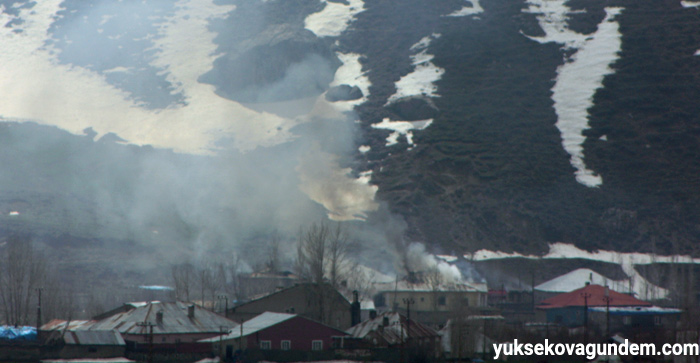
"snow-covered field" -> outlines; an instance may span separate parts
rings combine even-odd
[[[552,91],[555,111],[558,117],[556,125],[561,132],[563,148],[571,155],[570,163],[576,168],[576,178],[579,183],[591,187],[596,187],[602,184],[602,177],[586,167],[583,157],[583,143],[585,139],[582,133],[588,126],[588,110],[593,104],[593,96],[597,89],[601,88],[604,77],[613,72],[610,66],[618,59],[621,48],[621,36],[616,16],[622,12],[622,8],[610,7],[606,8],[606,17],[599,25],[597,31],[591,35],[580,34],[567,28],[568,14],[572,12],[565,4],[565,0],[530,0],[527,12],[538,14],[539,24],[545,33],[544,37],[529,37],[541,43],[555,42],[561,44],[563,48],[576,51],[558,70],[558,76]]]

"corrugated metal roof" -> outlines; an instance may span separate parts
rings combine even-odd
[[[149,333],[149,328],[143,325],[147,323],[153,324],[153,334],[194,333],[219,333],[222,328],[227,330],[239,325],[233,321],[195,305],[194,318],[188,318],[188,307],[193,305],[180,302],[169,303],[157,302],[149,302],[132,310],[116,314],[96,322],[88,330],[116,330],[123,334],[145,334]],[[162,322],[157,321],[157,312],[162,312]]]
[[[80,331],[68,331],[64,336],[65,343],[71,345],[115,345],[124,346],[125,342],[119,332],[111,330],[107,331],[87,331],[84,330]]]
[[[438,336],[437,332],[431,328],[412,319],[409,325],[406,317],[396,312],[387,312],[378,316],[374,319],[363,322],[349,329],[347,333],[356,338],[365,339],[371,333],[378,334],[390,344],[399,344],[410,336],[412,339],[417,338],[433,338]],[[384,325],[385,317],[388,323]]]
[[[240,326],[229,331],[229,333],[224,336],[201,340],[201,342],[212,342],[222,340],[236,339],[242,336],[247,336],[295,317],[298,315],[294,314],[278,313],[270,312],[265,312],[243,323],[242,334]]]
[[[87,330],[96,321],[90,320],[71,320],[69,321],[57,319],[54,319],[41,326],[40,330],[45,331],[61,331],[66,330],[70,331],[81,330]]]
[[[441,284],[438,286],[432,286],[427,283],[412,283],[405,280],[401,280],[397,283],[395,282],[380,283],[374,284],[374,288],[378,291],[387,292],[391,292],[395,291],[400,292],[404,292],[408,291],[415,292],[432,292],[436,291],[443,292],[482,292],[486,293],[488,290],[487,285],[483,283],[459,283]]]

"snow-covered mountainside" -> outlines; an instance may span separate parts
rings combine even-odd
[[[148,246],[175,262],[195,251],[197,258],[223,247],[259,257],[258,243],[275,231],[292,236],[300,227],[323,218],[351,222],[366,251],[384,243],[381,253],[363,252],[368,260],[389,261],[395,247],[423,241],[431,251],[461,255],[483,249],[543,255],[551,243],[564,242],[586,250],[697,255],[696,243],[700,234],[700,123],[698,106],[700,66],[700,8],[693,2],[646,0],[401,0],[199,0],[157,1],[1,0],[0,5],[0,159],[4,167],[0,177],[0,234],[32,233],[49,245],[94,245],[93,241]]]

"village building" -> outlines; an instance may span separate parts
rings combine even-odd
[[[332,349],[334,338],[348,335],[343,331],[297,314],[266,312],[246,321],[236,328],[229,330],[227,334],[217,337],[202,340],[199,342],[212,344],[214,352],[230,359],[237,350],[260,350],[265,357],[269,351],[282,352],[290,356],[298,352],[328,351]]]
[[[365,321],[350,328],[347,332],[355,341],[349,340],[341,345],[345,348],[387,348],[404,349],[415,354],[421,353],[430,358],[438,358],[441,353],[441,339],[438,332],[426,325],[414,320],[409,319],[406,315],[395,312],[385,312],[370,320]]]
[[[478,283],[451,283],[431,284],[423,282],[417,282],[413,283],[405,280],[388,283],[376,284],[375,288],[378,292],[374,300],[375,305],[379,310],[383,307],[395,311],[400,311],[410,315],[411,319],[433,326],[443,326],[453,315],[458,314],[472,313],[479,314],[489,309],[487,303],[488,290],[486,284]]]
[[[536,298],[536,303],[557,295],[573,291],[588,284],[607,286],[614,291],[625,294],[631,294],[631,281],[628,279],[614,280],[595,271],[587,268],[579,268],[542,283],[534,287]]]
[[[351,302],[329,284],[301,283],[288,288],[283,289],[258,297],[229,309],[227,316],[232,319],[241,322],[247,321],[265,312],[273,312],[299,315],[330,326],[337,329],[344,330],[352,326]]]
[[[210,347],[197,347],[197,341],[219,335],[239,325],[233,321],[195,305],[181,302],[147,302],[139,304],[133,304],[134,308],[101,319],[89,325],[87,329],[93,331],[108,330],[114,330],[119,332],[127,343],[127,346],[133,349],[170,349],[195,351],[208,350]]]
[[[566,293],[560,294],[544,300],[537,305],[537,309],[544,312],[548,323],[554,323],[569,327],[584,326],[588,317],[588,310],[593,307],[612,308],[635,308],[652,307],[651,303],[646,301],[640,300],[630,295],[617,292],[607,287],[595,284],[587,284],[586,286]]]
[[[500,315],[471,315],[453,318],[449,320],[444,328],[440,330],[442,348],[446,358],[448,358],[459,361],[471,357],[480,357],[485,360],[488,357],[493,357],[493,344],[497,342],[492,338],[498,335],[504,329],[505,318]]]
[[[60,343],[61,348],[57,353],[58,358],[66,359],[87,358],[113,358],[124,357],[126,352],[126,344],[119,332],[115,331],[99,331],[74,330],[70,331],[65,331],[60,334]]]
[[[238,276],[239,290],[239,296],[245,296],[250,297],[264,295],[268,294],[280,289],[285,289],[291,287],[300,282],[299,277],[291,272],[289,271],[284,271],[276,272],[268,269],[264,271],[254,272],[247,274],[241,274]]]
[[[594,324],[607,334],[613,335],[617,333],[643,341],[650,341],[661,340],[661,334],[674,330],[682,312],[680,309],[660,307],[656,306],[638,306],[622,307],[614,306],[609,308],[605,307],[593,307],[589,308],[589,317]]]

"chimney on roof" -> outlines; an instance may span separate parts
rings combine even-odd
[[[195,305],[193,304],[188,306],[188,318],[193,319],[194,319],[195,315]]]
[[[352,302],[350,311],[351,315],[351,325],[354,326],[360,323],[361,321],[361,305],[359,301],[359,295],[357,290],[354,290],[353,293],[353,302]]]
[[[156,314],[156,323],[159,325],[163,323],[163,316],[164,312],[161,310],[159,310]]]
[[[369,313],[369,318],[371,319],[375,319],[377,316],[377,311],[375,310],[370,310]]]
[[[386,316],[383,317],[382,325],[385,327],[387,327],[389,324],[389,318]]]

